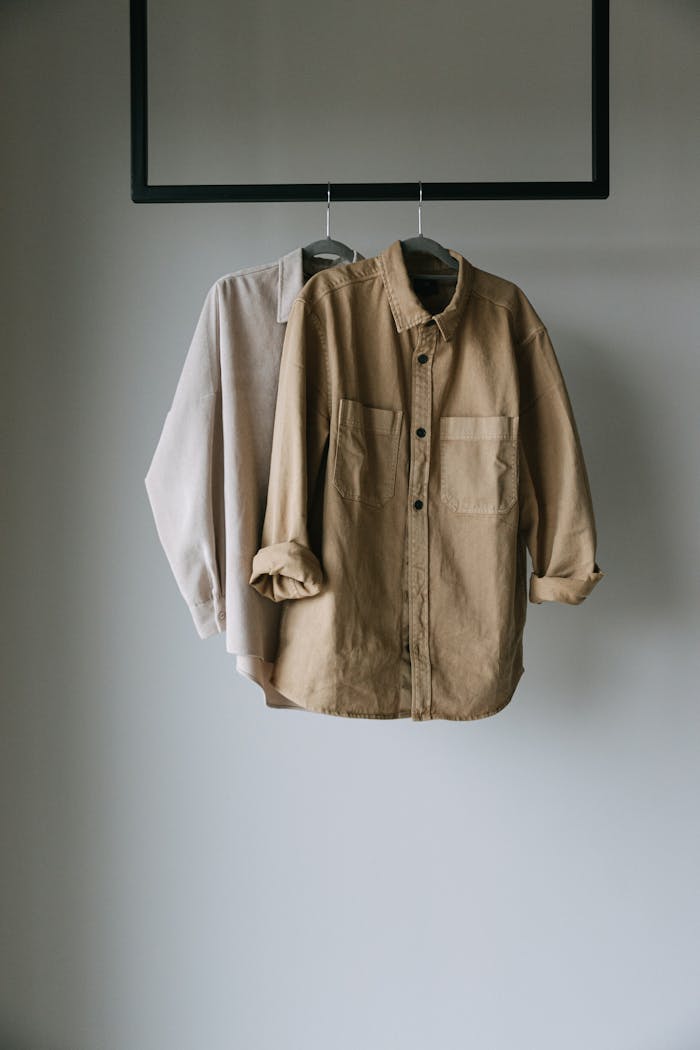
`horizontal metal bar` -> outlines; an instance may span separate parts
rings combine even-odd
[[[261,202],[326,201],[328,183],[316,184],[242,184],[166,185],[134,186],[132,198],[135,203],[223,202]],[[424,200],[499,200],[512,199],[535,200],[558,199],[602,199],[610,196],[607,181],[601,179],[596,181],[494,182],[460,183],[452,182],[422,184]],[[380,201],[395,200],[417,201],[419,193],[419,183],[330,183],[333,203],[341,201]]]

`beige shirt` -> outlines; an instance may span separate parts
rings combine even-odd
[[[260,547],[252,561],[252,588],[283,608],[279,645],[270,681],[283,694],[311,711],[354,717],[470,720],[494,714],[508,704],[524,671],[522,640],[528,600],[581,604],[604,575],[596,561],[596,529],[587,472],[566,386],[546,327],[522,290],[510,281],[479,269],[455,250],[449,250],[460,266],[456,285],[424,289],[422,302],[409,276],[399,240],[376,256],[314,275],[293,302],[284,342],[276,406],[267,500]],[[421,272],[449,272],[447,265],[421,252]],[[526,550],[533,567],[527,587]]]
[[[297,247],[275,262],[241,269],[220,278],[208,290],[152,460],[144,481],[160,541],[200,638],[225,633],[227,651],[236,655],[236,670],[262,687],[269,707],[299,707],[272,687],[269,678],[277,646],[281,610],[248,585],[250,562],[258,546],[265,505],[280,359],[290,307],[307,279],[301,247]],[[310,259],[307,270],[314,272],[337,264],[327,258]],[[354,260],[364,258],[355,251]]]

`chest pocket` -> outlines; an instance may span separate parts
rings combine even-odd
[[[516,502],[518,491],[518,416],[457,416],[440,418],[440,454],[441,500],[455,512],[468,513],[499,514],[507,512]]]
[[[344,498],[360,501],[379,508],[394,496],[397,467],[399,443],[404,411],[370,406],[344,397],[339,404],[333,484]]]

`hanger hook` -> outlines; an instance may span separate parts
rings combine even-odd
[[[327,199],[326,222],[326,235],[327,239],[330,239],[330,212],[331,190],[330,180],[327,185]]]
[[[419,194],[418,217],[418,235],[422,237],[422,210],[423,196],[422,183],[423,182],[419,181]]]

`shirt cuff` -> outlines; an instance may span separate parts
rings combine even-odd
[[[533,572],[530,577],[529,600],[534,603],[540,604],[546,601],[552,601],[575,605],[580,604],[591,592],[605,574],[596,563],[593,571],[585,576],[579,578],[538,576]]]
[[[323,573],[319,561],[310,549],[292,540],[263,547],[255,554],[252,564],[252,574],[248,582],[264,596],[277,602],[289,599],[302,598],[315,595],[320,591],[323,581]]]
[[[206,639],[213,635],[224,632],[226,625],[225,597],[221,595],[214,595],[208,600],[188,603],[191,615],[200,638]]]

